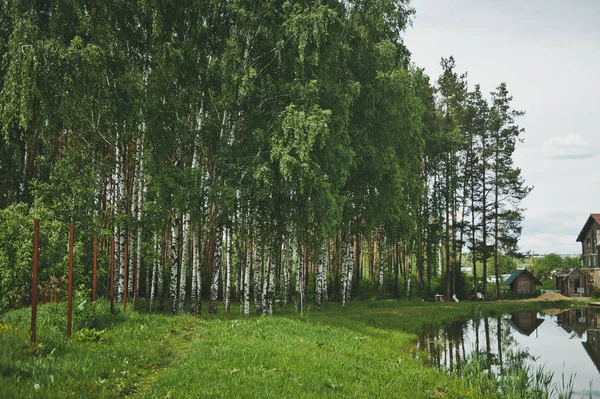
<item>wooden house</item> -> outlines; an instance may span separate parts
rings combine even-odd
[[[596,268],[600,267],[598,252],[598,246],[600,242],[600,214],[596,213],[597,214],[590,214],[576,240],[577,242],[581,242],[582,246],[582,259],[584,268]]]
[[[525,269],[517,270],[510,275],[510,277],[503,282],[503,285],[509,286],[511,291],[520,294],[531,294],[535,293],[536,289],[536,285],[541,285],[543,284],[528,271]]]
[[[589,296],[589,284],[592,279],[588,274],[577,268],[570,270],[566,269],[555,275],[555,286],[557,290],[559,290],[562,295],[569,296]]]

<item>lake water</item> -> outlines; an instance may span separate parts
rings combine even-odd
[[[589,398],[590,382],[592,386],[591,390],[593,398],[600,398],[600,308],[581,308],[564,310],[556,309],[540,311],[524,311],[496,316],[454,322],[439,330],[424,332],[420,338],[416,355],[419,357],[426,356],[431,363],[440,368],[459,371],[465,360],[476,350],[484,352],[496,366],[496,372],[502,370],[502,364],[510,353],[518,353],[533,369],[543,365],[545,371],[554,372],[553,382],[560,385],[563,375],[566,381],[573,377],[574,398]]]

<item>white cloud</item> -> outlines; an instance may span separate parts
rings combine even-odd
[[[597,156],[597,149],[588,143],[586,141],[580,134],[571,133],[561,137],[552,137],[543,144],[542,149],[542,153],[544,157],[554,159],[578,159],[589,158]]]

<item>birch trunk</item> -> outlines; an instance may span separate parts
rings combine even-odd
[[[321,309],[322,297],[322,284],[323,264],[324,260],[323,251],[324,246],[322,244],[322,247],[317,268],[317,273],[315,277],[315,306],[317,309]]]
[[[171,309],[171,313],[175,314],[177,308],[178,290],[177,292],[179,263],[180,263],[179,253],[180,227],[180,223],[178,215],[175,215],[173,222],[171,233],[171,265],[170,288]]]
[[[130,210],[131,220],[137,222],[138,218],[138,192],[139,170],[139,161],[138,163],[140,149],[139,142],[139,138],[136,143],[136,151],[134,159],[134,168],[132,188]],[[131,265],[137,260],[136,252],[136,248],[131,241],[136,242],[137,242],[137,229],[133,229],[131,240],[128,242],[128,253],[129,265]],[[134,278],[135,268],[128,266],[127,288],[128,298],[132,298],[134,289]]]
[[[340,298],[342,303],[342,307],[346,305],[347,281],[348,269],[348,258],[349,246],[345,239],[344,241],[343,239],[342,246],[341,272],[340,285]]]
[[[321,276],[322,278],[321,287],[322,301],[322,305],[328,307],[329,305],[328,291],[327,280],[328,271],[329,257],[329,240],[326,240],[323,249],[322,261],[323,263],[322,269],[323,269]]]
[[[165,243],[164,236],[160,235],[162,236],[158,236],[159,241],[158,242],[159,257],[158,260],[158,268],[156,290],[156,294],[157,292],[156,298],[158,298],[160,302],[160,309],[163,309],[163,300],[164,278],[164,260],[166,259],[164,251],[163,243]]]
[[[351,297],[351,293],[353,278],[354,267],[355,265],[355,243],[351,234],[349,249],[349,258],[347,271],[346,284],[346,302],[350,301]]]
[[[190,228],[190,216],[189,212],[183,215],[183,243],[181,253],[181,262],[179,278],[179,287],[177,305],[177,312],[183,313],[186,296],[187,284],[186,285],[187,277],[187,265],[189,261]]]
[[[296,307],[297,311],[303,312],[304,302],[304,269],[303,260],[302,245],[302,241],[300,237],[298,237],[297,249],[296,264]]]
[[[269,287],[268,288],[269,280],[270,270],[269,270],[271,262],[271,257],[268,251],[271,249],[267,248],[267,256],[266,261],[262,263],[263,269],[262,277],[263,276],[261,291],[261,306],[262,314],[266,314],[268,309],[268,300],[267,296]],[[263,248],[263,256],[265,251]]]
[[[201,297],[201,260],[200,239],[198,229],[194,226],[192,229],[192,254],[193,258],[192,263],[192,276],[191,299],[191,309],[193,314],[201,314],[201,308],[200,303]]]
[[[293,261],[293,245],[291,237],[287,241],[287,255],[286,270],[287,270],[286,277],[285,286],[286,291],[285,304],[292,303],[292,283]]]
[[[243,243],[245,239],[245,235],[243,233],[243,227],[238,226],[235,242],[236,260],[235,271],[235,297],[241,302],[242,298],[243,272],[243,260],[245,259],[245,255],[243,253]],[[240,306],[240,311],[242,309]]]
[[[254,258],[252,263],[254,276],[254,297],[255,307],[258,314],[263,313],[264,305],[262,301],[262,279],[263,257],[263,248],[258,236],[255,231],[254,248]]]
[[[161,258],[160,241],[157,231],[154,234],[154,251],[155,255],[153,265],[150,288],[150,311],[152,311],[153,307],[154,300],[156,299],[156,291],[158,279],[159,267],[160,260]]]
[[[378,241],[378,279],[378,299],[383,299],[384,269],[384,253],[383,246],[384,238],[382,238],[380,232],[380,237]]]
[[[117,129],[116,146],[115,144],[116,158],[116,170],[115,174],[116,178],[117,203],[117,215],[125,216],[127,214],[126,207],[126,195],[125,170],[123,156],[120,147],[120,137]],[[117,295],[117,299],[119,302],[122,300],[125,287],[124,286],[124,266],[126,231],[123,222],[118,223],[117,231],[118,253],[118,264]]]
[[[225,276],[224,292],[223,294],[224,298],[224,302],[225,312],[230,312],[230,302],[231,298],[230,294],[231,288],[231,229],[225,229],[226,249]]]
[[[217,314],[217,302],[218,298],[219,284],[220,270],[222,266],[222,233],[218,228],[215,234],[215,245],[214,252],[212,273],[211,280],[209,310],[209,314]]]
[[[143,136],[140,140],[139,163],[138,193],[137,203],[138,201],[137,236],[136,255],[137,271],[136,280],[137,284],[134,287],[134,296],[136,299],[138,295],[140,276],[140,272],[142,264],[142,209],[144,200],[145,184],[144,155],[145,148]]]
[[[272,260],[272,256],[269,254],[267,257],[265,264],[264,279],[262,289],[262,313],[272,315],[273,311],[271,292],[274,292],[274,287],[271,286],[271,278],[272,270],[274,269]]]
[[[248,245],[246,245],[245,256],[245,261],[243,266],[244,270],[243,287],[244,285],[243,292],[243,313],[245,316],[249,316],[250,306],[249,307],[250,301],[250,271],[252,259],[252,248],[248,248]],[[251,240],[248,240],[247,243],[250,244]]]

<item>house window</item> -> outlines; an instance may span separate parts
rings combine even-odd
[[[591,242],[590,238],[587,238],[586,241],[586,247],[589,248],[590,248],[590,242]]]

